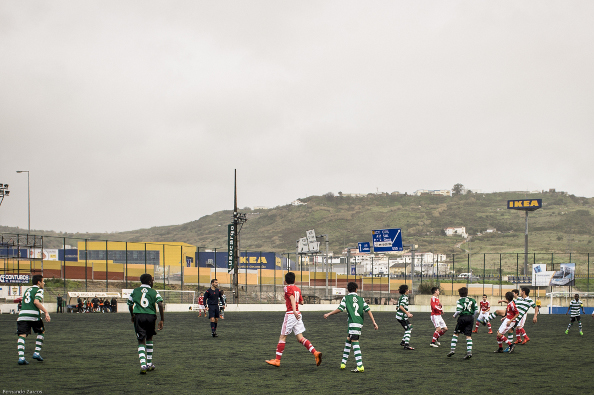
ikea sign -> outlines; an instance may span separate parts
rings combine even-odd
[[[533,211],[542,208],[542,199],[524,199],[520,200],[507,200],[507,208],[510,209],[529,211]]]

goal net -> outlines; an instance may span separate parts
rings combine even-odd
[[[195,291],[168,290],[160,290],[156,289],[162,297],[165,304],[171,303],[172,304],[195,304]]]

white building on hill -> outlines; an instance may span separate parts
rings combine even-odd
[[[464,238],[467,238],[468,236],[466,232],[465,227],[449,227],[444,229],[446,236],[449,236],[460,235]]]

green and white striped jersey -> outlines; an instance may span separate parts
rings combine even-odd
[[[477,303],[475,299],[467,297],[463,297],[458,300],[456,307],[456,312],[459,312],[459,315],[474,315],[477,310]]]
[[[396,315],[396,319],[399,320],[405,320],[408,318],[406,314],[400,309],[401,305],[407,313],[408,312],[409,300],[409,299],[408,295],[404,294],[402,295],[401,295],[396,306],[397,311]]]
[[[516,317],[516,321],[520,321],[530,308],[535,308],[536,306],[535,302],[529,297],[523,298],[519,296],[515,300],[516,306],[519,312],[519,314],[517,318]]]
[[[348,317],[348,334],[360,335],[364,320],[364,313],[368,312],[370,308],[364,300],[364,299],[353,292],[343,297],[338,307],[339,311],[347,311]]]
[[[570,303],[570,315],[571,317],[580,316],[581,309],[583,305],[582,301],[580,300],[576,301],[575,299],[572,299]]]
[[[129,297],[127,302],[128,306],[133,306],[133,314],[149,314],[156,315],[156,309],[155,305],[160,302],[163,302],[163,299],[159,293],[146,284],[142,284],[141,286],[133,290]]]
[[[39,309],[34,303],[35,300],[39,300],[43,304],[44,291],[36,285],[26,290],[23,296],[21,308],[17,321],[37,321],[41,319],[41,314]]]

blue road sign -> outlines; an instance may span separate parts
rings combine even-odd
[[[356,266],[352,266],[351,269],[351,273],[352,275],[356,275]]]
[[[371,251],[369,242],[359,242],[358,245],[359,253],[370,253]]]
[[[382,252],[403,251],[402,236],[401,229],[397,228],[398,229],[390,229],[372,230],[374,252]]]

